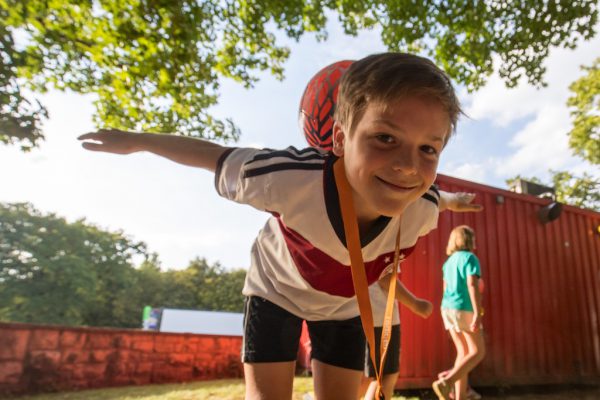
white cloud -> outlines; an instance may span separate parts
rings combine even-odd
[[[527,176],[537,176],[544,175],[548,169],[560,169],[570,162],[572,158],[568,145],[568,138],[567,134],[570,124],[568,113],[564,105],[548,105],[537,110],[534,118],[522,129],[515,134],[509,144],[515,150],[514,154],[507,157],[499,164],[495,174],[500,176],[509,177],[519,174]]]
[[[463,163],[461,164],[451,164],[447,165],[443,172],[445,174],[462,179],[482,183],[486,183],[486,165],[482,163]]]
[[[589,65],[598,55],[598,48],[600,48],[600,36],[591,41],[583,43],[575,50],[565,49],[552,49],[548,58],[545,63],[547,70],[545,78],[548,84],[545,88],[537,89],[522,80],[520,85],[512,89],[508,89],[497,73],[491,77],[485,87],[473,94],[465,96],[467,114],[476,120],[488,119],[497,125],[505,127],[512,122],[531,115],[538,114],[542,108],[557,105],[566,108],[566,101],[569,95],[568,87],[575,80],[582,75],[581,65]]]
[[[600,46],[600,37],[581,45],[575,50],[563,49],[553,49],[545,64],[547,68],[546,80],[548,84],[547,88],[536,89],[524,82],[516,89],[506,89],[497,74],[493,76],[485,87],[476,93],[466,96],[467,112],[473,119],[484,122],[488,121],[495,125],[506,129],[507,141],[513,151],[508,155],[498,159],[494,173],[497,177],[508,178],[517,174],[542,177],[547,176],[548,169],[586,168],[584,163],[572,156],[568,144],[568,133],[571,128],[571,120],[566,103],[570,93],[568,88],[570,84],[582,75],[580,65],[588,65],[597,57]],[[523,119],[526,124],[521,127]]]

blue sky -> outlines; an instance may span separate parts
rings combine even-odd
[[[151,251],[157,252],[164,268],[184,268],[193,257],[200,256],[229,268],[247,268],[249,261],[249,251],[254,238],[268,216],[249,207],[225,201],[216,194],[211,173],[181,166],[149,154],[122,156],[87,152],[81,149],[76,136],[94,129],[91,119],[93,97],[66,93],[51,92],[39,98],[49,108],[50,118],[43,127],[48,139],[38,149],[24,154],[15,147],[0,146],[0,170],[13,172],[3,174],[0,202],[28,201],[44,212],[52,212],[72,220],[83,218],[103,228],[114,230],[120,229],[133,238],[147,243]],[[460,120],[457,135],[449,144],[442,155],[438,172],[498,187],[505,187],[504,180],[517,174],[548,179],[548,169],[565,169],[578,173],[587,172],[599,176],[599,170],[570,155],[566,133],[570,130],[570,119],[566,104],[569,84],[582,75],[579,65],[589,65],[600,53],[600,38],[581,44],[576,50],[554,49],[546,62],[548,87],[538,90],[523,83],[517,89],[507,89],[497,76],[492,76],[485,87],[472,95],[459,87],[460,98],[469,117]],[[384,49],[377,32],[367,32],[353,38],[344,35],[334,24],[330,24],[330,36],[326,42],[319,43],[309,34],[298,43],[284,40],[291,48],[291,56],[285,66],[286,79],[281,82],[264,73],[254,89],[246,90],[236,83],[227,81],[222,84],[220,104],[214,108],[214,115],[233,118],[242,131],[241,140],[235,145],[279,148],[288,146],[305,147],[298,124],[297,115],[300,97],[309,78],[325,65],[344,59],[356,59]]]

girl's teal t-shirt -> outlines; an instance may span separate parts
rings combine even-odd
[[[475,255],[468,251],[457,251],[450,256],[443,265],[443,278],[446,284],[446,288],[443,295],[441,308],[452,309],[467,311],[474,311],[469,294],[467,284],[467,276],[472,275],[480,276],[480,265],[479,261]]]

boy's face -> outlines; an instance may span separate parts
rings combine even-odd
[[[355,207],[359,222],[370,222],[382,215],[389,216],[398,216],[408,205],[423,195],[435,180],[439,157],[444,145],[450,126],[448,114],[439,102],[419,97],[406,97],[392,103],[385,108],[378,104],[368,104],[366,110],[351,134],[347,134],[338,122],[334,125],[334,154],[344,157],[346,174],[353,192]]]

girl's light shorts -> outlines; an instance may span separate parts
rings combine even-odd
[[[441,313],[445,330],[453,330],[456,332],[472,332],[470,327],[474,317],[474,313],[470,311],[459,310],[453,309],[448,309],[442,308]],[[480,330],[482,327],[480,325]]]

